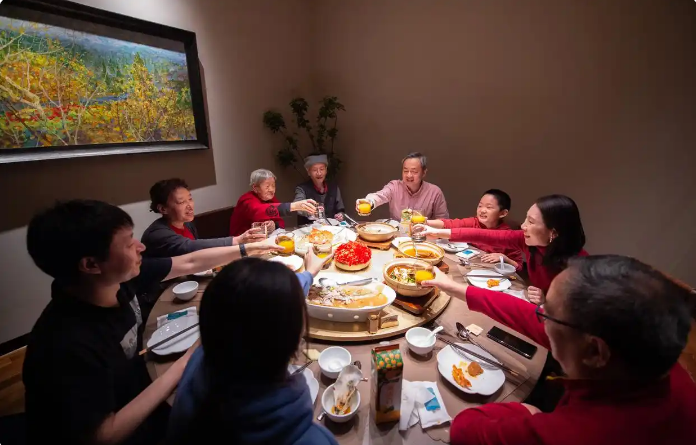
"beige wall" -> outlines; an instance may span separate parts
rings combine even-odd
[[[401,175],[399,161],[407,152],[420,150],[430,157],[430,179],[444,190],[453,216],[472,216],[481,192],[494,186],[508,191],[513,197],[513,216],[520,220],[535,197],[551,193],[566,193],[575,199],[580,207],[588,239],[587,249],[593,253],[620,253],[636,256],[696,285],[693,253],[696,249],[696,200],[694,196],[696,157],[696,5],[692,2],[657,0],[596,1],[514,0],[482,1],[325,0],[318,3],[314,77],[317,94],[337,94],[348,110],[341,123],[340,148],[346,161],[341,189],[349,202]]]
[[[0,165],[0,187],[6,199],[0,225],[0,343],[27,333],[48,301],[50,279],[35,268],[25,249],[26,222],[36,210],[56,200],[76,197],[102,199],[120,205],[134,217],[138,237],[154,218],[147,210],[148,189],[156,179],[174,176],[185,177],[193,187],[198,212],[233,205],[240,194],[246,191],[250,171],[262,166],[274,169],[272,149],[278,142],[262,128],[261,117],[267,107],[285,105],[293,94],[309,94],[311,18],[306,12],[309,3],[304,0],[221,1],[217,0],[81,0],[84,4],[196,32],[200,59],[207,91],[207,103],[213,150],[189,152],[119,156],[6,165]],[[280,180],[281,188],[288,190],[289,182]]]
[[[284,106],[293,94],[336,94],[349,110],[341,116],[339,148],[346,162],[340,182],[347,202],[382,186],[385,182],[400,175],[399,159],[407,152],[421,150],[431,158],[430,179],[444,188],[453,216],[470,216],[482,190],[500,186],[513,195],[513,217],[520,219],[533,199],[546,193],[567,193],[580,205],[592,253],[617,252],[637,256],[694,284],[696,275],[686,255],[696,250],[694,171],[696,165],[695,8],[691,2],[659,0],[616,0],[609,2],[556,1],[394,0],[257,0],[253,1],[183,0],[82,0],[82,3],[196,32],[205,81],[213,150],[5,165],[0,165],[0,185],[6,199],[0,225],[0,343],[28,332],[47,300],[50,280],[34,267],[24,248],[25,225],[33,211],[59,198],[92,197],[120,204],[134,217],[138,236],[155,216],[147,212],[147,189],[157,178],[179,175],[190,180],[199,212],[231,205],[246,188],[249,171],[260,166],[274,167],[271,150],[278,142],[261,127],[260,114],[269,106]],[[287,199],[293,179],[280,181],[278,194]]]

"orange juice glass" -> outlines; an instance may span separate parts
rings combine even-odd
[[[423,212],[422,212],[418,210],[413,210],[411,221],[414,224],[423,224],[425,223],[427,219]]]
[[[415,273],[415,279],[417,286],[424,281],[432,280],[435,276],[434,269],[432,266],[428,267],[420,266],[416,266]]]
[[[425,224],[427,219],[423,212],[419,210],[413,209],[411,219],[410,221],[409,234],[414,241],[424,241],[426,237],[419,234],[415,236],[413,232],[413,227],[418,224]]]
[[[276,238],[276,244],[277,244],[285,249],[279,253],[284,256],[288,256],[294,254],[295,249],[294,233],[290,232],[280,232]]]
[[[313,244],[313,250],[316,256],[323,259],[330,255],[333,249],[332,243],[327,242],[325,243],[321,243]],[[329,268],[330,261],[324,263],[323,269]]]
[[[372,206],[369,201],[365,200],[359,200],[358,207],[357,205],[358,214],[361,216],[368,216],[371,214]]]

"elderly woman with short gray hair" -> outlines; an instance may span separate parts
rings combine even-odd
[[[234,209],[230,222],[230,236],[237,236],[250,229],[253,223],[269,221],[271,231],[277,227],[282,228],[286,227],[282,218],[293,212],[303,211],[311,215],[316,214],[316,202],[310,199],[289,203],[281,203],[275,198],[276,184],[276,177],[270,170],[260,169],[251,172],[250,183],[251,190],[240,197]]]

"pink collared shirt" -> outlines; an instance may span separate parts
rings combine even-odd
[[[386,184],[383,189],[377,192],[368,194],[365,199],[373,201],[376,207],[388,203],[390,212],[390,217],[397,221],[401,220],[401,211],[408,208],[422,210],[428,219],[448,219],[449,215],[445,198],[441,189],[436,185],[423,181],[419,190],[415,193],[411,193],[407,186],[400,180],[394,180]]]

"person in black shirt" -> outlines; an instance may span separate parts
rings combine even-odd
[[[144,245],[133,237],[133,222],[129,215],[118,207],[99,201],[77,200],[58,204],[34,217],[27,228],[27,249],[38,268],[54,278],[50,300],[31,332],[24,363],[23,378],[26,389],[26,409],[29,443],[104,443],[153,444],[165,436],[168,411],[164,402],[176,387],[192,351],[186,352],[166,373],[150,383],[143,358],[136,353],[142,346],[139,329],[143,322],[138,295],[154,283],[197,272],[228,263],[248,254],[255,255],[283,249],[270,240],[244,245],[212,248],[173,258],[142,258]]]

